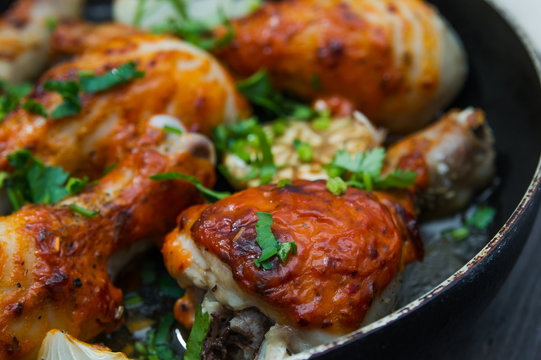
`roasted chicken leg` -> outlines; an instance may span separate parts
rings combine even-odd
[[[174,226],[174,221],[180,211],[188,206],[202,201],[193,185],[182,180],[165,182],[151,180],[150,176],[160,173],[176,171],[196,177],[207,187],[214,184],[214,170],[208,156],[203,156],[193,145],[201,135],[188,133],[181,134],[165,133],[150,120],[147,124],[147,131],[133,151],[122,160],[116,168],[99,181],[97,185],[76,196],[69,197],[54,205],[28,205],[13,214],[0,218],[0,359],[34,359],[40,344],[47,331],[53,328],[61,329],[80,339],[88,340],[102,331],[115,329],[123,321],[122,292],[113,286],[107,272],[107,260],[113,253],[143,238],[159,239]]]
[[[249,16],[232,21],[236,36],[230,45],[217,55],[237,73],[245,76],[250,75],[261,69],[267,69],[276,87],[308,100],[329,99],[337,96],[351,104],[350,108],[360,110],[378,125],[396,132],[409,132],[420,128],[453,99],[463,84],[467,70],[464,50],[454,32],[431,5],[419,0],[286,0],[264,2],[260,9]]]
[[[59,119],[47,118],[19,109],[9,114],[0,126],[0,168],[5,170],[8,166],[6,155],[18,149],[27,148],[48,164],[62,167],[71,173],[96,178],[102,173],[104,167],[119,161],[127,149],[133,148],[132,140],[139,138],[145,128],[148,117],[157,114],[166,114],[178,117],[187,130],[207,134],[218,124],[234,122],[247,112],[247,105],[239,96],[231,79],[221,66],[208,54],[186,43],[171,37],[146,34],[131,36],[110,41],[93,48],[72,60],[53,67],[40,80],[28,98],[40,102],[50,114],[64,99],[57,93],[44,90],[44,83],[48,80],[66,81],[76,80],[80,71],[90,71],[100,75],[131,61],[137,63],[137,69],[145,73],[142,78],[133,80],[127,84],[92,94],[81,92],[82,109],[77,115]]]
[[[12,82],[28,81],[38,76],[44,69],[50,59],[50,39],[55,23],[61,19],[70,18],[76,18],[81,14],[84,0],[17,0],[0,19],[0,79]]]

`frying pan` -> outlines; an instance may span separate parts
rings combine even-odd
[[[459,328],[473,322],[494,296],[511,270],[531,230],[541,197],[541,69],[531,48],[519,29],[510,24],[490,1],[476,0],[432,0],[460,35],[469,57],[470,73],[466,86],[451,107],[477,106],[485,110],[496,139],[498,177],[502,181],[492,199],[498,211],[491,231],[494,236],[477,255],[459,270],[432,290],[399,310],[369,326],[340,339],[332,344],[317,347],[306,353],[306,357],[317,359],[371,358],[437,358],[437,354],[445,352],[446,340]],[[91,20],[102,20],[110,17],[110,6],[108,1],[90,1],[85,16]]]

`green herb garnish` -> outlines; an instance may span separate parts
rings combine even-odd
[[[32,90],[32,85],[24,83],[22,84],[11,84],[4,81],[0,80],[0,88],[2,95],[0,98],[0,122],[5,118],[5,116],[16,108],[22,98],[28,94]]]
[[[126,294],[123,299],[124,306],[128,309],[131,309],[139,307],[143,305],[143,300],[136,292],[133,292]]]
[[[266,133],[259,124],[256,118],[251,118],[236,124],[218,126],[214,132],[214,138],[217,149],[222,154],[229,152],[237,156],[252,167],[255,171],[250,173],[249,179],[259,176],[261,185],[269,183],[276,172],[276,169],[270,143]],[[226,177],[230,177],[230,174],[222,168],[222,171]],[[253,157],[251,154],[252,151],[256,153]],[[251,141],[246,139],[252,139]]]
[[[71,210],[80,214],[87,217],[94,218],[101,213],[99,212],[101,211],[95,211],[89,210],[85,208],[79,206],[75,204],[70,204],[69,206],[70,210]]]
[[[339,176],[346,180],[346,184],[352,186],[369,191],[377,189],[400,188],[412,186],[415,182],[417,173],[410,170],[403,170],[399,169],[392,172],[383,178],[381,176],[381,172],[386,151],[382,148],[374,149],[363,152],[359,152],[353,157],[347,152],[343,150],[339,150],[331,163],[326,165],[327,172],[330,177],[334,177]]]
[[[225,47],[233,40],[235,34],[234,29],[230,21],[226,18],[224,13],[220,11],[220,22],[226,26],[226,32],[222,37],[216,38],[213,31],[214,28],[202,22],[187,18],[185,10],[183,16],[181,13],[182,20],[174,22],[169,22],[165,24],[151,28],[153,33],[171,33],[196,46],[205,50],[212,51],[216,51]]]
[[[28,99],[23,105],[22,108],[30,113],[38,115],[46,118],[49,116],[45,108],[41,103],[37,101],[32,99]]]
[[[26,203],[42,203],[49,204],[56,203],[69,194],[74,194],[82,191],[88,182],[88,178],[81,179],[69,177],[69,174],[59,167],[46,166],[42,161],[36,158],[27,149],[24,149],[13,152],[7,156],[9,162],[13,169],[11,173],[2,173],[3,180],[2,185],[6,188],[10,201],[16,211]]]
[[[338,196],[344,194],[347,190],[347,185],[343,180],[342,178],[338,177],[333,177],[326,181],[326,188],[334,195]]]
[[[83,179],[73,177],[69,178],[67,183],[65,187],[69,194],[76,194],[84,190],[87,185],[90,179],[86,176],[82,178]]]
[[[166,131],[174,134],[181,135],[183,134],[183,131],[181,129],[167,125],[166,125],[162,128]]]
[[[196,188],[207,200],[211,202],[219,200],[231,195],[229,192],[218,192],[207,188],[202,184],[200,180],[192,176],[184,174],[177,172],[168,172],[164,173],[156,174],[150,177],[151,180],[160,181],[179,180],[183,180],[191,182]]]
[[[113,69],[102,75],[98,75],[83,73],[79,74],[79,80],[83,91],[90,93],[94,93],[110,89],[110,88],[126,84],[136,79],[139,79],[145,76],[145,72],[137,70],[137,65],[133,60]]]
[[[313,160],[314,154],[313,150],[310,144],[299,140],[300,139],[295,139],[293,145],[298,155],[301,162],[306,163],[310,162]]]
[[[63,102],[52,111],[51,116],[55,119],[57,119],[75,115],[79,113],[82,107],[79,96],[80,87],[78,82],[72,80],[68,81],[46,80],[43,86],[45,90],[58,93],[63,97]]]
[[[281,117],[292,117],[298,119],[309,119],[317,113],[309,106],[293,100],[285,98],[282,94],[276,91],[273,87],[269,76],[266,70],[260,70],[248,78],[237,82],[237,88],[241,94],[245,96],[251,103],[270,112],[276,116]]]
[[[466,225],[473,227],[479,230],[483,230],[487,228],[489,224],[493,221],[496,212],[495,208],[488,206],[477,206],[472,216],[466,220]]]
[[[257,267],[262,267],[267,270],[271,268],[272,266],[270,259],[276,254],[284,264],[289,253],[296,254],[297,250],[297,245],[293,242],[289,242],[279,243],[272,232],[271,227],[273,223],[272,214],[263,212],[257,212],[258,220],[256,224],[256,229],[257,235],[256,240],[262,251],[260,257],[254,260]]]
[[[203,343],[209,329],[211,321],[210,315],[207,313],[202,313],[201,304],[196,307],[195,320],[190,333],[186,348],[186,351],[184,355],[184,360],[200,360]]]
[[[287,185],[291,185],[292,183],[290,179],[283,179],[279,180],[277,184],[278,188],[282,188],[286,186]]]
[[[447,230],[442,233],[442,237],[449,237],[453,240],[457,242],[462,241],[470,235],[472,229],[480,231],[485,230],[488,226],[493,220],[496,213],[496,211],[493,207],[487,206],[477,206],[475,210],[471,216],[465,220],[464,224],[457,229]]]

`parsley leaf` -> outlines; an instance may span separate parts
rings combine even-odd
[[[462,241],[470,235],[472,229],[480,231],[485,230],[488,226],[493,220],[496,213],[496,211],[493,207],[487,206],[477,206],[471,216],[465,220],[463,225],[456,229],[447,230],[442,233],[442,236],[450,238],[457,242]]]
[[[42,86],[45,90],[58,93],[63,97],[63,102],[52,111],[51,116],[55,119],[76,115],[81,111],[82,107],[80,96],[81,90],[90,93],[96,93],[120,85],[125,84],[135,79],[144,77],[145,73],[137,70],[135,62],[130,61],[102,75],[96,75],[91,72],[80,72],[78,81],[72,80],[63,81],[47,79]]]
[[[93,218],[100,214],[100,210],[96,211],[89,210],[85,208],[79,206],[75,204],[70,204],[69,206],[70,210],[71,210],[80,214],[87,217]]]
[[[199,21],[188,19],[185,12],[181,17],[183,18],[181,21],[171,22],[151,28],[153,33],[171,33],[196,46],[205,50],[214,51],[221,49],[228,45],[233,39],[235,35],[234,29],[230,21],[226,18],[224,13],[220,11],[220,23],[224,24],[226,28],[226,33],[222,36],[218,38],[214,36],[213,27]]]
[[[45,108],[41,103],[37,101],[32,99],[28,99],[23,105],[23,109],[33,114],[39,115],[46,118],[48,117],[48,114]]]
[[[488,206],[477,206],[475,211],[471,217],[466,220],[466,225],[474,227],[479,230],[483,230],[487,228],[494,218],[496,212],[495,208]]]
[[[278,181],[277,186],[280,188],[282,188],[286,186],[287,185],[291,185],[292,183],[290,179],[282,179]]]
[[[81,179],[73,177],[69,178],[67,183],[65,187],[69,194],[76,194],[82,191],[87,185],[89,181],[89,179],[86,175],[85,177]]]
[[[260,257],[253,260],[257,267],[262,267],[267,270],[272,267],[270,260],[274,255],[278,255],[282,262],[285,263],[289,253],[296,254],[297,250],[297,245],[293,242],[289,242],[279,243],[272,232],[271,227],[273,223],[272,214],[263,212],[257,212],[258,220],[256,224],[256,231],[257,235],[256,240],[262,251]]]
[[[198,305],[196,309],[195,316],[195,320],[190,333],[186,346],[186,351],[184,355],[184,360],[200,360],[203,343],[209,329],[211,321],[210,315],[207,313],[202,313],[201,305]]]
[[[248,78],[237,82],[237,88],[241,94],[247,98],[251,103],[264,109],[279,117],[292,117],[298,119],[309,119],[316,115],[316,111],[309,106],[293,100],[285,98],[282,94],[276,91],[273,87],[269,76],[267,70],[260,70]]]
[[[132,80],[141,78],[145,76],[145,72],[137,70],[137,66],[134,61],[130,61],[102,75],[97,75],[86,73],[81,73],[79,76],[80,83],[83,90],[88,93],[94,93],[102,91],[131,82]]]
[[[298,139],[295,139],[293,144],[301,162],[305,163],[309,163],[313,160],[314,154],[313,150],[310,144],[302,141]]]
[[[191,182],[196,188],[207,200],[211,202],[219,200],[231,195],[229,192],[218,192],[207,188],[202,184],[200,180],[192,176],[184,174],[177,172],[168,172],[166,173],[155,174],[149,178],[152,180],[158,181],[179,180],[183,180]]]
[[[418,173],[408,170],[398,169],[390,173],[383,178],[381,176],[381,172],[385,157],[385,150],[382,148],[375,149],[356,153],[354,157],[343,150],[339,150],[335,155],[332,162],[326,165],[327,173],[330,178],[339,177],[345,180],[345,184],[369,191],[376,189],[399,188],[412,186],[415,182]],[[331,186],[337,185],[333,183]]]
[[[76,185],[77,181],[86,181],[70,177],[68,181],[69,174],[59,167],[44,166],[43,162],[33,156],[27,149],[15,151],[7,156],[10,165],[14,168],[13,172],[9,174],[3,173],[4,178],[2,184],[6,188],[10,201],[16,211],[26,203],[42,203],[49,204],[57,202],[69,194],[73,194],[82,190],[84,186]]]
[[[266,133],[258,123],[256,118],[251,118],[236,124],[226,125],[221,125],[216,128],[214,132],[214,136],[215,144],[219,152],[223,154],[227,152],[231,152],[248,164],[252,166],[255,172],[251,172],[245,179],[251,179],[259,176],[261,185],[269,183],[276,172],[276,168],[270,143]],[[229,173],[222,168],[222,171],[226,177],[231,177]],[[255,158],[250,154],[250,150],[256,150]],[[247,141],[251,138],[253,138],[252,142]],[[235,179],[240,181],[242,179]]]
[[[0,122],[4,119],[6,115],[15,109],[19,103],[19,101],[31,91],[32,85],[24,83],[22,84],[10,84],[4,81],[0,80],[0,89],[3,94],[0,98]]]
[[[342,178],[338,177],[333,177],[326,181],[326,188],[334,195],[338,196],[344,194],[347,190],[347,185],[343,180]]]
[[[68,81],[49,80],[51,79],[45,81],[43,87],[45,90],[59,93],[63,97],[63,102],[52,111],[51,116],[55,119],[57,119],[75,115],[79,113],[82,107],[79,95],[80,87],[78,82],[72,80]]]

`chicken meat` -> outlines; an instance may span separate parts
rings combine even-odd
[[[466,56],[460,41],[454,32],[433,6],[418,0],[286,0],[265,2],[256,12],[243,18],[232,20],[235,36],[230,45],[216,54],[237,74],[247,76],[266,68],[277,88],[310,101],[321,99],[350,103],[350,108],[360,110],[378,125],[396,132],[406,133],[419,129],[430,121],[439,110],[450,102],[462,87],[467,73]],[[219,36],[227,30],[219,27],[216,31]]]
[[[135,62],[138,70],[144,72],[143,76],[125,84],[94,93],[80,92],[81,111],[74,115],[58,119],[35,114],[21,108],[10,113],[0,125],[0,169],[6,170],[8,166],[6,155],[18,149],[26,148],[49,165],[59,166],[76,175],[86,175],[96,179],[101,175],[105,166],[118,162],[127,149],[133,148],[132,140],[137,139],[145,128],[148,117],[158,114],[174,116],[180,120],[186,130],[208,134],[215,126],[234,122],[248,112],[248,106],[238,93],[232,80],[219,63],[208,54],[189,44],[171,37],[146,34],[132,34],[132,36],[117,38],[89,49],[72,60],[58,65],[46,72],[26,99],[40,102],[49,114],[64,101],[59,93],[45,90],[44,85],[49,79],[63,82],[78,81],[78,74],[83,71],[101,75],[130,62]]]
[[[143,238],[160,240],[172,228],[179,213],[189,206],[203,201],[195,187],[189,182],[181,180],[169,181],[157,181],[149,179],[154,174],[175,171],[195,177],[208,187],[214,184],[214,170],[208,154],[204,157],[198,149],[200,135],[189,133],[179,134],[162,132],[155,117],[147,120],[147,130],[133,150],[127,154],[115,169],[79,195],[68,197],[54,205],[27,205],[9,216],[0,217],[0,341],[0,359],[35,359],[42,339],[50,329],[59,329],[83,340],[89,340],[101,332],[113,330],[121,324],[123,317],[122,292],[111,284],[106,263],[111,255]]]
[[[50,48],[51,34],[56,23],[61,19],[78,18],[81,14],[84,0],[17,0],[0,19],[0,79],[12,82],[30,81],[40,75],[49,62],[51,53]]]
[[[452,111],[431,127],[400,141],[389,149],[383,174],[397,168],[413,170],[418,174],[413,187],[406,189],[390,189],[383,191],[366,191],[351,187],[342,195],[334,195],[327,189],[325,180],[294,179],[290,185],[265,185],[248,189],[209,205],[199,205],[186,210],[179,218],[177,228],[167,236],[162,251],[168,271],[183,287],[207,290],[203,307],[218,320],[224,310],[237,312],[254,308],[272,320],[273,326],[260,325],[267,332],[257,354],[258,359],[282,358],[332,340],[384,316],[392,310],[400,282],[400,275],[405,265],[424,256],[417,226],[417,206],[422,198],[436,196],[430,189],[445,187],[446,191],[467,192],[468,196],[481,183],[489,182],[494,172],[494,153],[491,133],[480,110],[468,109],[463,111]],[[268,269],[258,267],[254,260],[261,255],[256,224],[261,212],[272,214],[272,233],[280,243],[294,242],[297,248],[283,261],[278,257],[273,258]],[[449,138],[453,139],[452,145],[447,144]],[[454,200],[447,200],[450,207]]]

